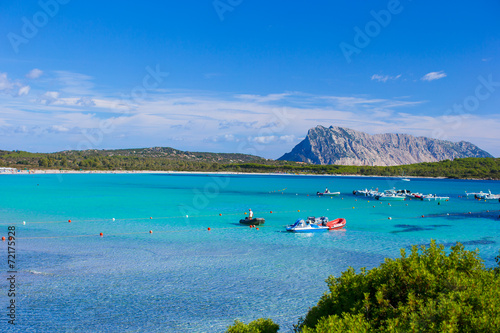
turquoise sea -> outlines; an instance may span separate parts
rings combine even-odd
[[[478,249],[487,267],[493,267],[500,248],[500,203],[479,201],[465,197],[465,192],[491,191],[500,194],[500,181],[413,179],[409,182],[387,178],[269,175],[114,174],[80,174],[46,175],[0,175],[0,236],[7,236],[8,225],[16,227],[16,326],[8,325],[6,307],[10,299],[7,294],[7,242],[0,242],[0,309],[0,331],[37,332],[221,332],[236,319],[246,322],[268,316],[281,325],[281,332],[288,332],[328,288],[324,280],[331,274],[338,276],[350,266],[357,268],[378,266],[386,257],[397,258],[401,248],[429,244],[432,238],[448,247],[460,240],[468,250]],[[450,196],[449,202],[424,202],[415,200],[387,203],[352,195],[353,189],[388,189],[393,188]],[[343,217],[348,221],[345,230],[311,234],[294,234],[285,232],[284,226],[307,216]],[[267,221],[259,230],[240,225],[239,220],[249,208]],[[314,195],[327,187],[332,191],[340,191],[342,196],[330,198]]]

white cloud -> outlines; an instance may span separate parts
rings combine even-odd
[[[23,86],[19,89],[18,93],[18,97],[19,96],[27,95],[28,94],[30,90],[30,86]]]
[[[9,80],[7,76],[7,73],[0,73],[0,91],[9,91],[15,87],[14,83]]]
[[[37,103],[48,105],[57,103],[59,98],[60,94],[59,92],[52,91],[48,91],[41,95],[37,101],[39,102]]]
[[[443,78],[447,76],[447,75],[444,71],[441,71],[437,72],[432,72],[428,73],[421,78],[422,81],[431,81]]]
[[[259,136],[257,137],[250,137],[249,140],[250,141],[261,144],[267,144],[276,141],[277,137],[275,136]]]
[[[43,73],[43,71],[39,69],[36,68],[30,71],[30,72],[26,74],[26,77],[29,79],[36,79],[40,77]]]
[[[384,83],[388,81],[389,80],[395,80],[399,79],[402,75],[401,74],[394,76],[384,75],[374,74],[373,76],[372,74],[371,80],[375,80],[380,82],[384,82]]]

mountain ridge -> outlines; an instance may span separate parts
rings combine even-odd
[[[493,158],[490,154],[469,142],[461,141],[456,143],[449,141],[429,138],[421,136],[417,137],[407,134],[399,134],[389,133],[373,135],[347,128],[334,126],[326,127],[319,125],[310,129],[305,139],[294,147],[292,151],[281,156],[278,160],[283,160],[324,165],[333,164],[342,165],[391,166],[411,164],[425,162],[436,162],[448,159],[471,157],[484,157]]]

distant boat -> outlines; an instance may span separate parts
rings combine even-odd
[[[317,195],[319,196],[336,196],[340,195],[340,192],[339,191],[335,192],[331,192],[327,190],[328,191],[323,192],[319,192],[318,190]]]
[[[241,219],[239,222],[242,224],[249,225],[260,225],[265,223],[265,219],[263,218],[255,218],[249,219],[247,216],[245,219]]]
[[[404,181],[410,181],[410,179],[406,177],[405,178],[404,172],[403,170],[402,174],[402,178],[399,180]]]
[[[385,193],[376,194],[375,199],[382,201],[404,201],[406,198],[406,194],[400,191],[399,192],[399,193],[394,190],[387,190],[383,192]]]
[[[443,197],[430,194],[426,195],[423,195],[421,198],[421,200],[426,201],[448,201],[449,199],[449,197]]]
[[[476,194],[473,196],[477,199],[492,200],[500,200],[500,194],[492,194],[491,191],[488,191],[488,193],[482,193]]]
[[[327,217],[323,216],[319,218],[312,217],[308,217],[307,220],[299,219],[292,225],[287,226],[285,230],[292,232],[313,232],[342,229],[346,224],[346,220],[342,218],[335,219],[329,222]]]

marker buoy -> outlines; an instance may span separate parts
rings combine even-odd
[[[389,220],[392,220],[392,217],[388,217]]]
[[[149,218],[152,219],[152,217]]]
[[[297,211],[300,212],[300,210]]]
[[[374,208],[377,206],[373,205],[373,209]]]
[[[103,233],[101,231],[100,236],[103,237]]]
[[[245,212],[244,215],[247,215],[247,212]]]
[[[471,214],[471,212],[468,212],[468,214]]]
[[[257,230],[259,230],[258,226],[256,229]]]
[[[27,222],[23,221],[23,225],[26,225],[26,223]]]
[[[151,230],[148,232],[151,234],[154,232]]]
[[[112,218],[112,221],[115,221],[115,218]]]
[[[252,228],[252,225],[250,225],[249,228]]]
[[[6,238],[3,236],[2,237],[2,241],[5,241]]]
[[[420,216],[423,218],[426,216],[422,215]]]
[[[186,215],[186,218],[188,218],[188,215]]]
[[[388,202],[388,206],[391,206],[390,202],[389,204]]]
[[[273,211],[270,211],[270,213],[273,213]]]
[[[69,220],[67,221],[70,223],[73,221]]]
[[[211,229],[209,226],[207,230],[210,231]]]
[[[222,216],[222,214],[219,214],[219,216]]]
[[[355,209],[355,207],[352,207],[352,209]]]
[[[370,202],[369,200],[368,203]]]

